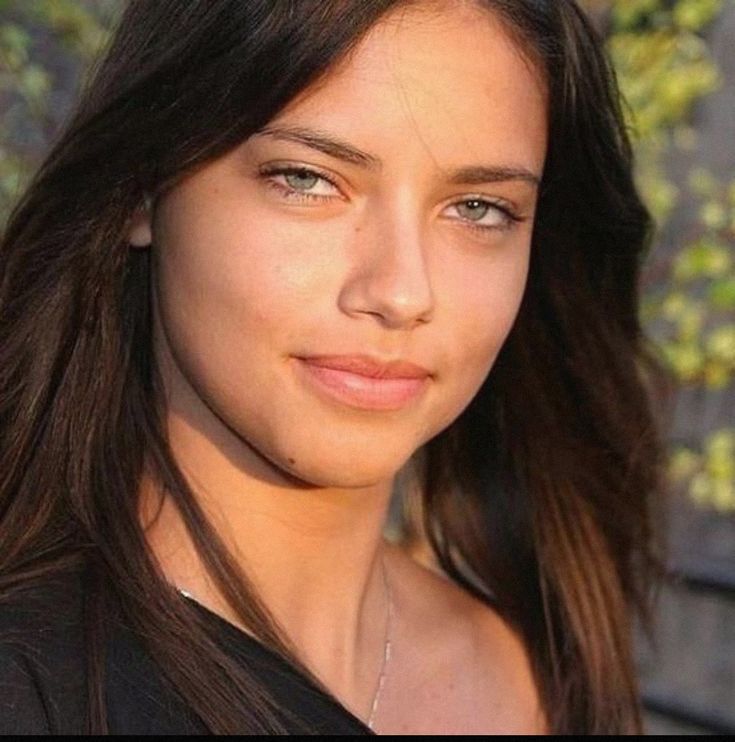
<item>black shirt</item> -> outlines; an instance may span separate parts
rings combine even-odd
[[[85,734],[87,729],[86,659],[83,626],[83,582],[78,575],[70,574],[65,577],[49,580],[21,595],[0,603],[0,734]],[[107,647],[105,684],[109,731],[113,734],[197,734],[208,733],[203,724],[167,685],[141,640],[121,622],[115,622]],[[372,734],[371,730],[334,698],[326,694],[289,663],[257,640],[199,604],[195,603],[216,638],[232,658],[257,670],[258,676],[279,704],[291,710],[321,734]]]

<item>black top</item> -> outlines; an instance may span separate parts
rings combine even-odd
[[[83,734],[87,732],[87,696],[83,622],[83,583],[80,577],[73,575],[48,581],[9,601],[0,602],[0,734]],[[208,733],[203,724],[167,684],[141,640],[121,622],[114,621],[107,648],[105,681],[109,729],[112,734],[197,734]],[[326,694],[289,663],[257,640],[199,604],[194,602],[211,631],[213,636],[233,659],[257,670],[259,677],[277,702],[294,713],[320,734],[373,734],[371,730],[334,698]],[[284,718],[287,729],[294,733],[302,731]]]

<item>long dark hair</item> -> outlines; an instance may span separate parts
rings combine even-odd
[[[88,585],[89,732],[106,732],[103,665],[105,619],[114,601],[145,641],[168,679],[212,733],[283,732],[282,714],[254,675],[227,658],[167,583],[147,545],[137,506],[142,472],[149,472],[174,501],[212,578],[238,616],[265,642],[301,668],[294,651],[200,509],[167,444],[161,381],[151,351],[149,251],[130,250],[125,238],[130,218],[147,193],[155,196],[187,173],[229,151],[272,119],[294,96],[330,69],[388,10],[407,0],[131,0],[79,106],[8,221],[0,250],[0,597],[10,596],[34,579],[82,566]],[[631,607],[645,619],[658,562],[650,510],[661,481],[662,450],[652,410],[654,367],[638,322],[638,274],[650,237],[650,219],[632,183],[632,158],[614,77],[591,24],[573,1],[477,0],[503,20],[546,77],[550,98],[549,147],[537,211],[527,288],[517,320],[486,382],[462,415],[420,451],[421,528],[441,568],[456,582],[493,606],[517,629],[528,647],[551,732],[608,733],[639,731],[641,724],[631,645]]]

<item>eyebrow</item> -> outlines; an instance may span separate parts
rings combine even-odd
[[[277,139],[290,141],[305,145],[341,160],[372,170],[377,170],[381,168],[382,164],[379,158],[364,152],[344,142],[318,131],[302,127],[266,127],[256,133],[267,135]]]
[[[374,171],[381,169],[382,161],[374,155],[365,152],[345,142],[319,131],[303,127],[289,126],[269,126],[258,131],[257,135],[265,135],[275,139],[289,141],[304,145],[340,160]],[[454,184],[478,184],[512,181],[524,181],[538,187],[541,178],[525,167],[473,165],[447,171],[448,181]]]

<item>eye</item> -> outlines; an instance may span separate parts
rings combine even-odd
[[[303,189],[310,190],[319,180],[318,176],[306,170],[294,172],[285,175],[285,179],[289,186],[297,190]]]
[[[325,175],[307,167],[289,166],[275,166],[260,169],[259,173],[269,186],[275,189],[288,199],[301,200],[316,200],[321,201],[333,199],[335,196],[339,197],[339,191],[335,183]]]
[[[470,228],[484,230],[498,230],[502,231],[510,229],[514,223],[525,221],[510,206],[481,198],[469,198],[450,205],[449,209],[455,209],[460,218],[450,217],[458,221],[467,222]]]

